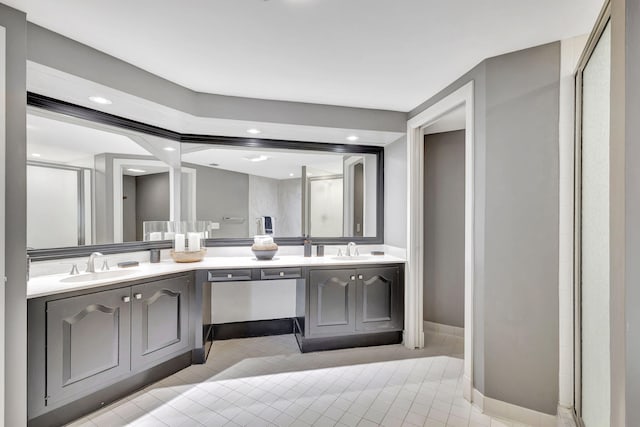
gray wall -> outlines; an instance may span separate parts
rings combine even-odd
[[[0,4],[0,26],[6,27],[7,46],[6,69],[6,184],[6,200],[5,223],[6,233],[4,247],[6,283],[5,288],[5,365],[4,426],[26,426],[26,378],[27,374],[26,359],[27,352],[26,337],[27,324],[26,317],[26,100],[26,17],[24,13]]]
[[[293,179],[279,180],[278,185],[278,203],[279,227],[276,231],[277,236],[298,237],[302,236],[302,181],[299,177]]]
[[[474,384],[485,396],[554,415],[558,398],[558,203],[559,85],[560,47],[558,42],[487,59],[437,95],[409,113],[413,117],[470,81],[474,81],[475,167],[475,195],[474,218],[475,227],[474,326]]]
[[[464,284],[465,248],[465,130],[425,135],[424,229],[424,288],[423,292],[424,304],[424,320],[457,327],[464,327]]]
[[[559,75],[560,55],[559,42],[487,60],[486,80],[487,119],[486,136],[486,177],[485,304],[485,394],[494,398],[548,413],[555,413],[558,399],[558,341],[559,183],[558,160],[559,134]]]
[[[406,248],[407,230],[407,193],[407,176],[406,172],[407,164],[407,144],[406,137],[403,137],[398,140],[384,147],[384,240],[385,244],[402,248]]]
[[[229,237],[249,237],[249,207],[248,203],[249,181],[249,175],[225,170],[185,163],[183,166],[196,169],[196,191],[197,195],[196,216],[198,220],[211,220],[220,222],[220,229],[213,231],[212,237],[216,238]],[[222,217],[240,217],[246,220],[242,223],[226,222],[222,221]]]
[[[170,183],[169,172],[160,173],[137,176],[135,179],[136,187],[136,237],[138,241],[144,240],[143,225],[143,221],[169,221],[170,217]]]
[[[136,179],[134,176],[124,175],[123,178],[123,242],[141,240],[136,238]]]
[[[54,68],[125,92],[155,102],[201,117],[212,117],[256,121],[370,130],[406,132],[406,113],[402,112],[333,106],[293,102],[266,100],[207,94],[195,92],[152,74],[116,58],[31,23],[28,23],[28,60]]]

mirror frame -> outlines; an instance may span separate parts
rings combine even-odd
[[[375,154],[377,166],[376,237],[311,237],[314,243],[323,244],[345,244],[352,241],[361,244],[384,244],[384,147],[377,146],[342,144],[287,140],[282,140],[195,134],[184,134],[64,101],[27,91],[27,106],[119,128],[125,129],[184,143],[193,143],[254,148],[288,149],[318,151],[336,153]],[[94,252],[110,254],[157,249],[169,249],[173,244],[169,241],[152,242],[139,241],[131,242],[56,248],[29,249],[27,253],[31,260],[49,260],[87,256]],[[205,241],[206,247],[249,246],[253,243],[253,238],[210,238]],[[294,246],[303,245],[304,236],[274,238],[277,244],[283,246]]]

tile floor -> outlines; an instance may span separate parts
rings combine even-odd
[[[463,338],[429,332],[426,337],[427,347],[422,350],[409,350],[400,345],[394,345],[301,354],[292,335],[219,341],[215,343],[207,364],[192,366],[69,425],[72,426],[272,426],[379,426],[478,427],[517,426],[507,421],[494,419],[482,414],[462,398]]]

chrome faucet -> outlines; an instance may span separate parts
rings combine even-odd
[[[346,256],[350,257],[358,255],[357,254],[357,250],[356,243],[354,242],[349,242],[346,249]]]
[[[93,252],[89,257],[89,258],[87,262],[86,272],[89,273],[95,273],[95,258],[103,256],[103,254],[99,252]]]

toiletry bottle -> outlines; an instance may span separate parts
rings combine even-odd
[[[312,243],[310,238],[308,237],[307,236],[304,240],[304,257],[311,257],[312,255]]]

